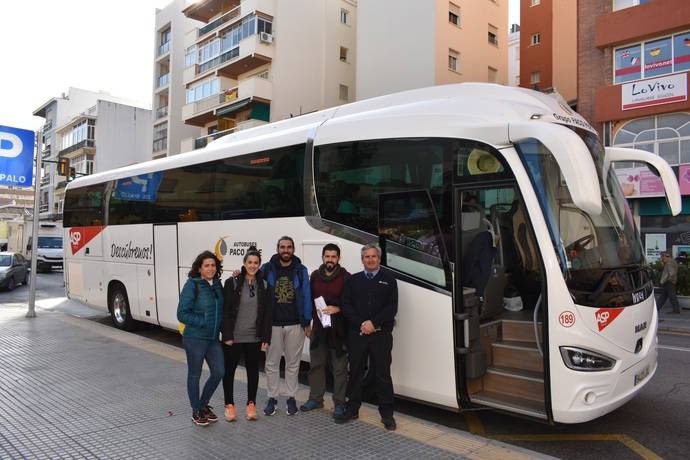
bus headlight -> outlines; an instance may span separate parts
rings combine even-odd
[[[593,351],[575,347],[561,346],[560,351],[565,365],[572,370],[583,371],[603,371],[612,369],[617,361],[614,359]]]

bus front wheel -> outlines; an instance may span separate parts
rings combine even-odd
[[[119,329],[127,331],[133,331],[135,324],[135,320],[132,318],[125,286],[117,285],[112,290],[109,297],[109,308],[113,324]]]

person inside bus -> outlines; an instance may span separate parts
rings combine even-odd
[[[270,342],[272,329],[271,292],[266,281],[259,271],[261,263],[261,255],[255,247],[251,246],[244,255],[242,268],[240,274],[226,280],[224,288],[224,305],[222,333],[225,362],[225,374],[223,378],[225,405],[224,415],[226,420],[231,422],[236,420],[236,414],[233,390],[235,371],[240,360],[243,356],[247,375],[247,389],[246,420],[253,421],[257,419],[256,408],[256,399],[259,377],[259,364],[261,353],[266,351]]]
[[[218,418],[211,409],[208,403],[224,375],[224,366],[223,351],[219,339],[223,310],[223,291],[219,280],[222,272],[220,260],[211,251],[204,251],[196,257],[188,274],[188,278],[181,292],[177,312],[177,320],[185,326],[183,332],[183,345],[186,353],[188,367],[187,386],[188,394],[193,413],[191,419],[196,426],[206,426],[211,422],[216,422]],[[204,359],[210,370],[210,375],[205,384],[201,396],[199,394],[199,387]]]
[[[260,270],[267,281],[273,293],[272,300],[272,325],[271,342],[268,348],[265,366],[268,391],[268,400],[263,413],[268,416],[275,415],[280,386],[280,365],[281,357],[285,356],[285,380],[287,392],[287,415],[295,415],[298,411],[296,400],[299,367],[305,338],[310,335],[312,312],[312,300],[308,270],[294,254],[294,240],[288,236],[283,236],[277,241],[277,252]]]

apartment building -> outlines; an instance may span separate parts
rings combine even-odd
[[[43,127],[43,143],[42,158],[53,162],[67,157],[79,176],[108,170],[151,159],[151,110],[133,106],[132,102],[101,92],[93,92],[74,88],[70,88],[68,93],[48,101],[35,111],[33,115],[45,118],[46,122]],[[57,174],[56,164],[45,162],[40,183],[39,219],[61,220],[66,182],[66,177]]]
[[[520,86],[520,26],[517,24],[512,24],[508,36],[508,79],[507,81],[509,86]]]
[[[180,113],[185,124],[201,128],[201,136],[183,139],[181,151],[204,147],[209,141],[231,132],[354,101],[355,83],[357,0],[243,0],[202,0],[188,5],[182,12],[186,17],[204,24],[187,31],[185,61],[182,78],[187,100]]]
[[[156,10],[154,41],[154,71],[152,111],[153,123],[153,138],[151,148],[151,157],[160,158],[170,155],[179,154],[182,139],[199,137],[201,132],[200,128],[196,126],[185,124],[180,115],[183,107],[186,103],[186,91],[182,80],[185,63],[185,37],[188,31],[204,26],[203,23],[185,16],[182,11],[189,2],[182,0],[174,0],[164,8]]]
[[[577,102],[577,43],[575,39],[577,32],[577,1],[569,0],[520,0],[520,49],[521,53],[520,66],[520,86],[543,91],[557,91],[575,109]]]
[[[502,0],[374,0],[361,0],[358,6],[357,47],[357,100],[415,88],[444,84],[474,81],[507,84],[507,63],[508,1]]]
[[[42,150],[41,154],[43,160],[55,161],[59,159],[59,155],[63,147],[62,135],[58,134],[58,129],[63,129],[65,124],[90,108],[96,106],[98,101],[110,101],[122,104],[137,104],[126,99],[113,96],[106,92],[101,91],[97,92],[70,87],[67,92],[58,97],[51,98],[34,111],[32,115],[46,119],[42,129]],[[55,163],[44,162],[42,178],[40,182],[40,219],[61,219],[62,210],[61,205],[55,197],[55,191],[66,178],[57,175]],[[59,188],[64,190],[64,184]]]
[[[606,144],[641,149],[658,154],[671,164],[679,179],[683,206],[681,216],[671,217],[660,180],[641,164],[616,164],[616,173],[640,226],[649,261],[657,260],[660,250],[671,250],[675,256],[680,252],[690,253],[690,104],[688,98],[688,74],[690,70],[690,3],[686,0],[580,0],[578,6],[578,110],[600,131]]]

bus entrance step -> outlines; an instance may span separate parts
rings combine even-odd
[[[533,321],[526,321],[507,319],[502,319],[502,339],[508,341],[531,342],[536,342],[534,327]],[[538,322],[538,329],[541,339],[542,331],[542,323]]]
[[[483,378],[483,387],[485,391],[509,395],[536,401],[543,403],[544,399],[544,385],[543,374],[538,372],[491,366],[487,370]]]
[[[493,365],[501,367],[526,370],[530,371],[543,372],[543,361],[537,349],[536,343],[513,341],[504,341],[492,342]]]
[[[473,403],[517,413],[539,418],[546,419],[546,415],[544,403],[520,397],[489,391],[483,391],[474,395],[470,398]]]

